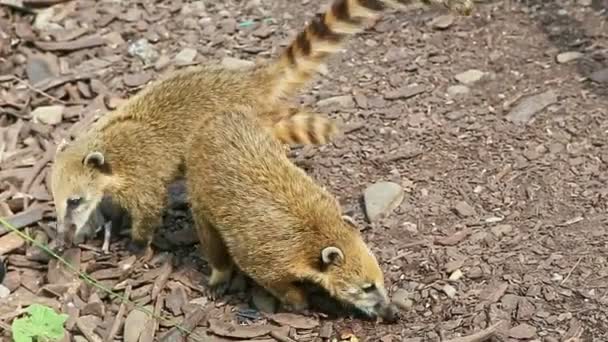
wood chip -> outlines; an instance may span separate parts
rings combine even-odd
[[[268,315],[269,319],[281,325],[287,325],[297,329],[312,329],[318,326],[319,324],[318,320],[307,317],[301,315],[290,313],[278,313],[276,314]]]
[[[28,226],[41,220],[46,209],[46,207],[38,206],[32,206],[26,210],[7,219],[5,219],[13,228],[18,229]],[[6,226],[0,225],[0,236],[5,234],[10,231]]]
[[[467,236],[471,233],[470,229],[466,228],[453,234],[449,236],[435,239],[435,243],[439,245],[446,246],[453,246],[458,244],[464,240],[465,240]]]
[[[172,262],[172,258],[168,258],[167,260],[160,269],[160,275],[156,279],[153,286],[151,296],[153,298],[157,298],[163,288],[164,288],[167,281],[171,274],[173,269]]]
[[[241,339],[251,339],[269,334],[272,329],[268,326],[251,326],[235,325],[231,324],[215,319],[209,319],[209,330],[214,334],[219,336],[236,338]]]
[[[70,41],[50,42],[38,41],[34,42],[35,46],[42,50],[49,51],[73,51],[82,49],[86,49],[95,47],[105,45],[106,43],[105,39],[97,35],[91,35],[83,37]]]

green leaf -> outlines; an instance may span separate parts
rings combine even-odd
[[[62,314],[58,314],[51,308],[38,304],[32,304],[26,311],[29,316],[15,319],[12,324],[12,334],[15,342],[33,342],[35,337],[37,340],[56,341],[64,337],[64,330],[63,326],[69,315]]]

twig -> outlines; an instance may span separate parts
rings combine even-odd
[[[499,322],[485,329],[471,335],[467,336],[460,337],[444,341],[445,342],[482,342],[494,336],[498,328],[503,322]]]
[[[51,162],[55,153],[52,149],[45,152],[42,159],[37,162],[32,168],[30,177],[23,183],[21,190],[22,193],[29,193],[34,182],[34,181],[39,174],[43,170],[47,163]]]
[[[47,93],[35,87],[28,82],[16,76],[12,75],[12,78],[20,83],[24,85],[29,89],[51,100],[52,101],[62,104],[67,104],[66,102]]]
[[[117,314],[109,331],[104,341],[109,342],[113,341],[122,323],[123,319],[126,309],[126,302],[122,301]],[[131,285],[127,285],[127,288],[125,289],[124,296],[127,299],[129,299],[131,294]]]
[[[567,275],[562,281],[560,284],[560,286],[562,285],[569,279],[573,272],[578,266],[582,260],[583,257],[579,257],[578,261],[575,264],[571,269]]]
[[[269,335],[278,341],[283,342],[295,342],[295,341],[287,336],[281,334],[275,331],[271,331]]]
[[[44,6],[50,6],[65,2],[72,1],[70,0],[22,0],[23,4],[27,6],[33,7]]]

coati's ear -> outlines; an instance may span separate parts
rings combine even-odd
[[[101,152],[97,151],[93,151],[95,152],[90,152],[83,160],[84,165],[99,169],[103,168],[105,161],[104,155]]]
[[[331,264],[336,265],[338,265],[342,263],[344,259],[344,255],[342,251],[338,248],[334,246],[330,246],[325,248],[324,248],[321,253],[322,260],[323,262],[326,266]]]
[[[347,223],[349,225],[354,228],[357,228],[357,225],[353,218],[347,215],[342,215],[341,217],[343,221]]]

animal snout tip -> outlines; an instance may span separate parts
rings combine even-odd
[[[397,306],[393,303],[386,303],[388,304],[383,304],[379,307],[378,312],[378,317],[379,315],[382,319],[382,320],[388,323],[394,323],[398,320],[399,316],[399,310]]]

